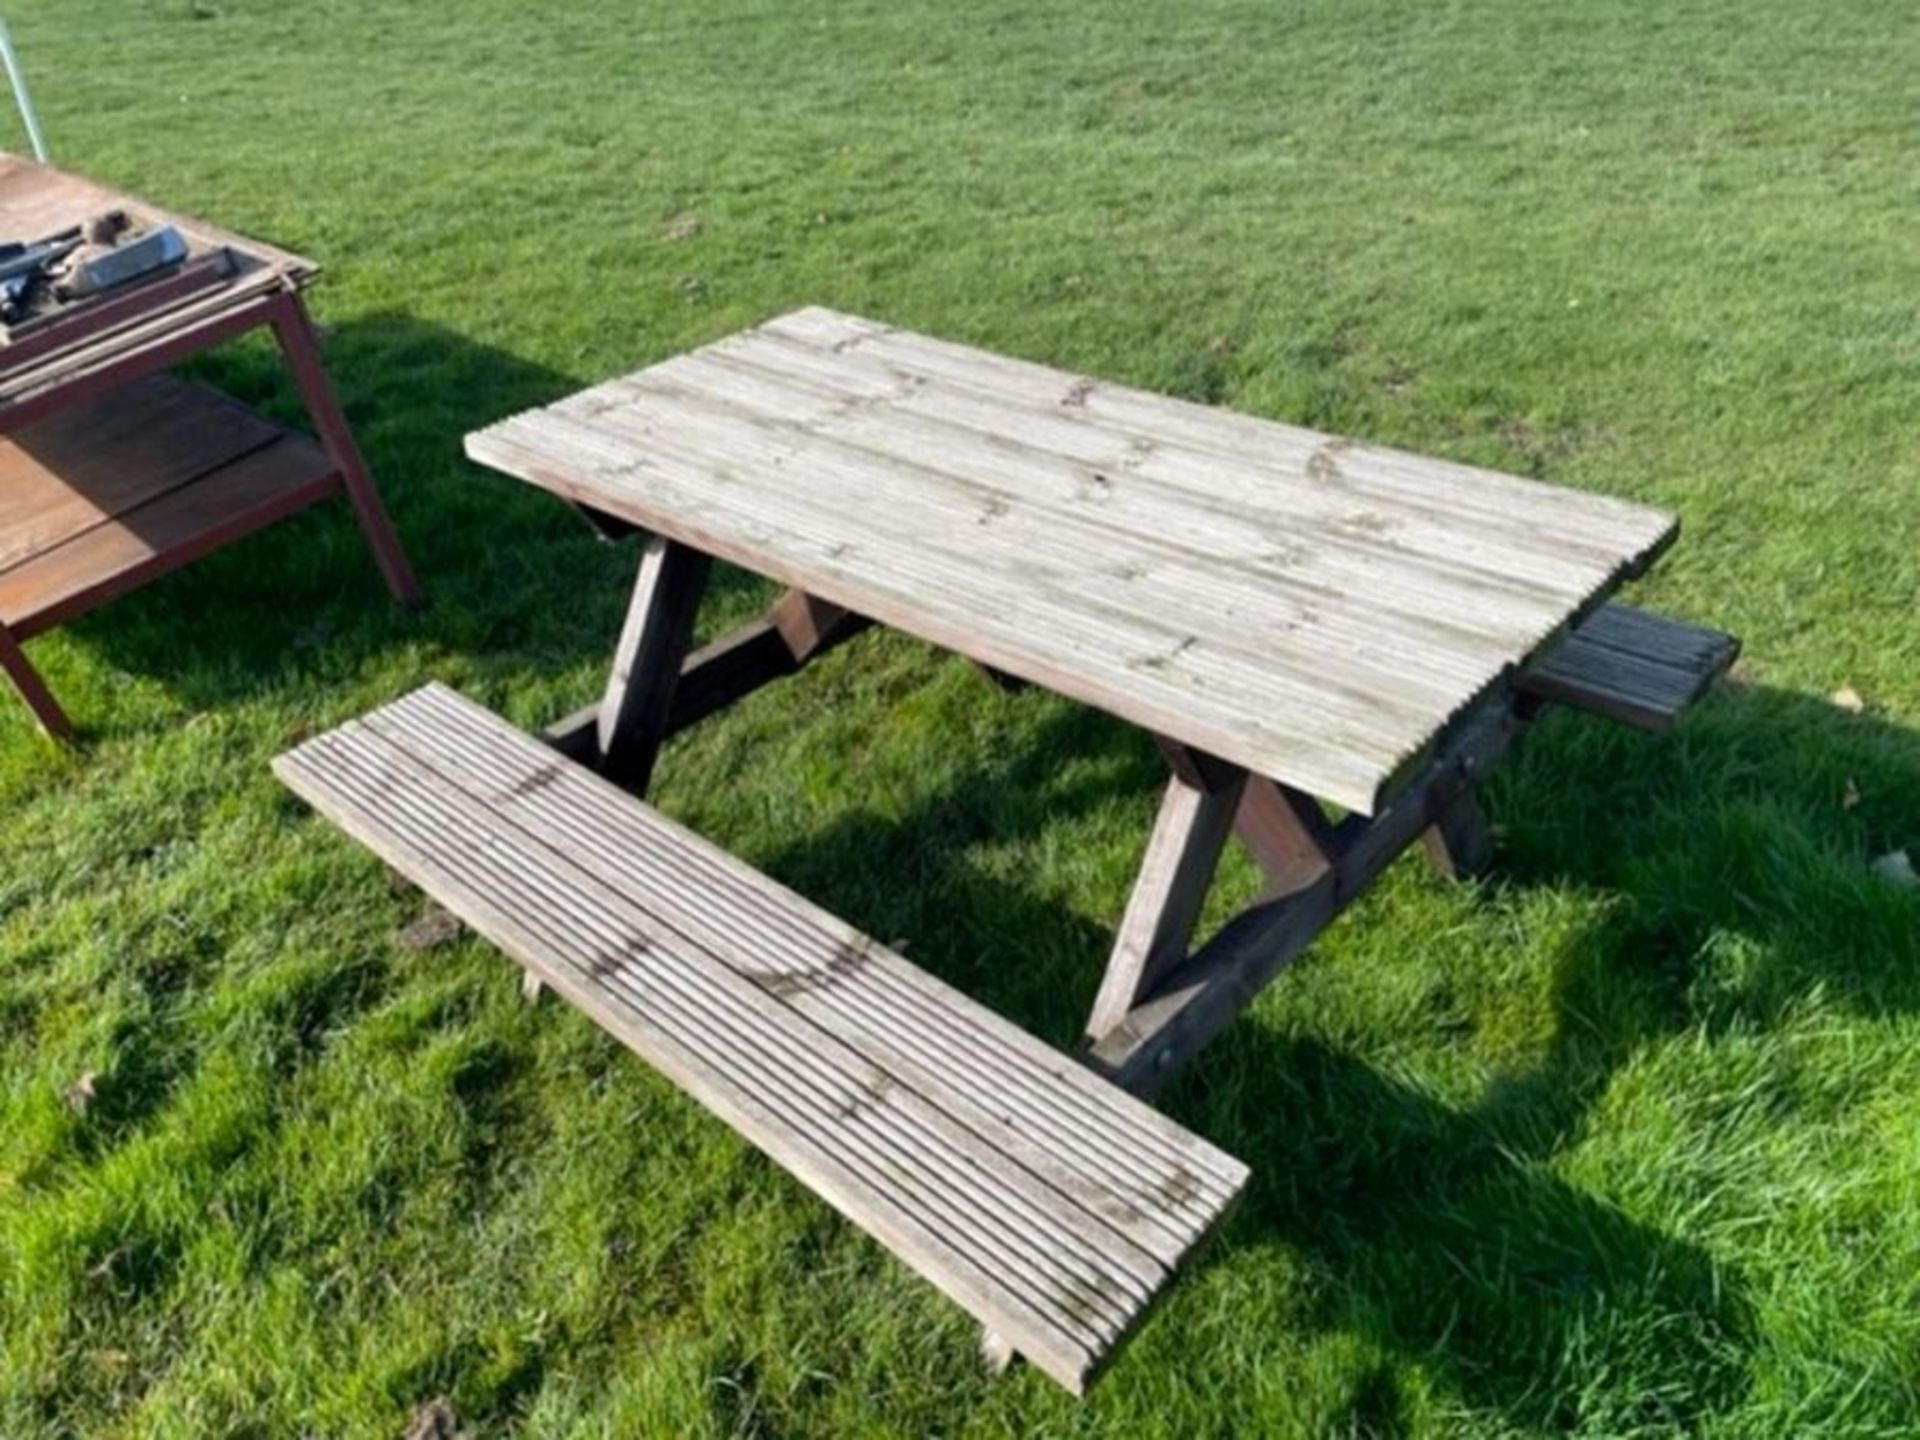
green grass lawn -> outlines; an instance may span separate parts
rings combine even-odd
[[[393,609],[343,507],[312,512],[30,646],[86,735],[63,755],[0,693],[0,1435],[398,1436],[420,1404],[444,1394],[473,1435],[1911,1435],[1920,1399],[1920,897],[1871,873],[1874,856],[1920,845],[1920,194],[1913,160],[1920,22],[1910,4],[1612,3],[770,4],[319,4],[277,0],[47,0],[8,8],[58,160],[319,258],[333,371],[430,597],[415,613]],[[1406,860],[1203,1056],[1165,1105],[1255,1169],[1247,1200],[1084,1404],[1030,1371],[985,1379],[965,1316],[565,1007],[520,1005],[510,965],[474,938],[413,950],[395,939],[424,903],[277,787],[266,761],[296,738],[436,676],[531,726],[594,694],[635,563],[545,497],[461,460],[465,429],[814,301],[1174,393],[1674,508],[1684,533],[1639,597],[1745,638],[1737,682],[1667,738],[1556,714],[1494,788],[1502,863],[1480,888],[1450,888]],[[1051,1040],[1072,1043],[1124,899],[1161,773],[1142,736],[1040,693],[1004,694],[921,644],[875,635],[673,744],[658,777],[662,806]],[[283,408],[289,391],[263,347],[239,345],[203,366],[228,386]],[[701,626],[718,629],[765,598],[757,581],[723,574]],[[1252,890],[1237,856],[1217,904]]]

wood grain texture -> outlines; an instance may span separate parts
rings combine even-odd
[[[1245,1184],[1245,1167],[866,937],[441,686],[430,686],[278,757],[275,771],[301,795],[746,1136],[1060,1382],[1078,1392]]]
[[[0,571],[52,548],[280,437],[282,429],[212,388],[156,374],[70,408],[0,440]]]
[[[1672,517],[1632,504],[1370,446],[1088,379],[812,308],[469,435],[472,458],[1119,716],[1344,807],[1372,814],[1466,710],[1660,552],[1676,533]]]
[[[1665,730],[1731,666],[1739,653],[1739,641],[1729,634],[1614,602],[1603,606],[1519,678],[1522,691],[1649,730]]]
[[[311,439],[280,431],[272,442],[82,531],[62,543],[0,570],[0,618],[22,638],[42,632],[233,540],[294,513],[339,489],[339,477],[327,457]]]

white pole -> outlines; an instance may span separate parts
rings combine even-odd
[[[15,50],[4,19],[0,19],[0,58],[4,59],[5,68],[36,159],[45,165],[49,160],[49,155]]]

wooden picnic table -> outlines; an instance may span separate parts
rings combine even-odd
[[[1145,727],[1166,750],[1174,772],[1089,1030],[1105,1065],[1132,1085],[1174,1068],[1406,845],[1435,824],[1468,869],[1480,844],[1474,785],[1528,717],[1525,671],[1675,539],[1675,517],[1634,503],[1378,447],[1132,389],[818,308],[802,310],[473,434],[471,457],[653,536],[606,697],[559,739],[640,787],[665,732],[705,557],[716,556],[792,587],[779,623],[829,634],[849,616],[878,621]],[[1275,888],[1254,929],[1191,959],[1185,950],[1221,846],[1237,827]]]
[[[307,259],[18,156],[0,154],[0,239],[31,241],[116,209],[143,228],[174,224],[188,244],[187,259],[170,271],[113,288],[0,344],[0,665],[46,732],[67,738],[72,725],[23,651],[22,642],[234,540],[336,494],[347,497],[394,597],[413,601],[418,587],[329,382],[302,295],[319,270]],[[219,390],[164,374],[169,366],[262,325],[271,328],[317,434],[317,440],[268,419]]]
[[[564,496],[607,535],[646,531],[638,579],[602,697],[536,741],[435,685],[312,740],[275,762],[289,784],[864,1225],[1018,1350],[1079,1390],[1245,1181],[1245,1167],[1136,1104],[1191,1057],[1414,840],[1450,873],[1474,872],[1488,856],[1477,786],[1544,704],[1566,703],[1654,729],[1670,723],[1733,659],[1731,637],[1608,601],[1675,538],[1674,517],[1646,507],[1194,405],[821,309],[803,310],[469,435],[472,458]],[[1171,773],[1088,1020],[1084,1070],[639,802],[664,738],[844,641],[878,621],[1146,728]],[[788,586],[766,617],[694,651],[692,624],[711,557]],[[1194,931],[1221,852],[1237,833],[1266,873],[1265,894],[1195,949]],[[1018,1199],[992,1188],[1008,1174],[1031,1186]],[[921,1129],[919,1105],[958,1128]]]

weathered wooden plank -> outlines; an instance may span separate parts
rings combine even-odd
[[[636,459],[629,444],[561,445],[546,426],[537,437],[492,431],[468,440],[473,457],[574,498],[627,484],[644,469],[648,508],[678,517],[671,523],[686,544],[797,586],[992,666],[1236,760],[1234,749],[1269,754],[1285,740],[1291,772],[1313,773],[1318,794],[1366,809],[1378,788],[1376,754],[1407,742],[1343,733],[1347,725],[1376,732],[1394,713],[1386,706],[1368,715],[1354,702],[1312,704],[1310,680],[1296,686],[1217,651],[1213,641],[1169,626],[1115,619],[1086,606],[1060,607],[1048,615],[1046,629],[1019,623],[1037,609],[1034,597],[995,583],[979,564],[907,544],[865,544],[855,559],[834,516],[791,511],[770,521],[753,506],[735,504],[725,475],[718,478],[663,451]],[[1403,734],[1425,728],[1410,715],[1400,723]],[[1223,722],[1222,696],[1237,702]]]
[[[231,541],[306,507],[339,487],[337,473],[319,447],[305,437],[283,432],[278,439],[78,534],[58,545],[0,571],[0,621],[12,626],[20,639],[36,634]]]
[[[609,803],[604,787],[590,775],[559,763],[537,743],[504,726],[475,719],[476,706],[436,685],[376,712],[365,721],[417,754],[435,756],[479,800],[607,882],[620,885],[654,912],[674,912],[676,928],[738,958],[730,962],[871,1054],[884,1050],[893,1066],[937,1077],[940,1088],[968,1102],[1008,1146],[1030,1137],[1042,1152],[1076,1156],[1081,1186],[1105,1186],[1104,1214],[1136,1209],[1174,1242],[1171,1251],[1148,1236],[1138,1241],[1170,1263],[1199,1237],[1192,1224],[1229,1195],[1237,1168],[1150,1110],[1110,1116],[1111,1090],[1031,1037],[707,844],[643,808]],[[1017,1119],[996,1113],[1010,1097],[1030,1100],[1042,1093],[1054,1095],[1050,1106],[1024,1108]],[[1194,1211],[1166,1197],[1171,1188],[1189,1192]]]
[[[273,443],[285,432],[248,408],[208,387],[160,374],[137,381],[100,398],[74,406],[0,440],[0,570],[44,552],[243,455]]]
[[[1315,699],[1347,716],[1364,716],[1394,700],[1371,687],[1390,678],[1384,653],[1365,684],[1348,685],[1323,662],[1260,653],[1254,642],[1236,635],[1194,632],[1216,624],[1238,593],[1231,577],[1198,577],[1204,588],[1189,600],[1171,595],[1165,614],[1154,614],[1112,587],[1129,576],[1085,574],[1089,550],[1075,537],[1022,529],[1015,551],[986,550],[968,527],[984,523],[979,506],[943,502],[937,495],[913,489],[885,500],[892,521],[884,532],[866,534],[858,546],[863,566],[886,563],[895,592],[918,580],[931,580],[1019,604],[1035,589],[1048,598],[1075,599],[1086,614],[1114,621],[1109,628],[1151,654],[1157,646],[1204,640],[1207,654],[1228,657],[1268,691]],[[702,462],[689,437],[698,427],[691,421],[665,436],[629,429],[624,412],[581,425],[557,414],[541,417],[540,437],[549,449],[569,452],[577,464],[627,467],[634,441],[646,440],[647,489],[658,499],[688,500],[710,516],[737,515],[751,523],[777,523],[796,546],[808,546],[817,537],[829,560],[848,555],[850,546],[827,538],[841,530],[843,517],[820,487],[765,497],[734,473],[706,477],[700,486],[682,485],[682,475],[699,475]],[[864,469],[849,456],[844,471],[875,495],[899,477]],[[743,450],[727,456],[732,465],[779,464],[778,452]],[[995,578],[991,566],[1004,560],[1027,572]],[[1305,613],[1288,613],[1276,627],[1276,635],[1300,623]],[[1085,616],[1048,614],[1044,618],[1083,628]],[[1484,680],[1488,670],[1458,672],[1462,683]],[[1347,658],[1349,672],[1367,662],[1362,648]],[[1185,652],[1163,659],[1176,669]],[[1411,689],[1419,682],[1402,678],[1396,688]]]
[[[1673,538],[1671,517],[1618,501],[1387,451],[1100,383],[820,311],[801,312],[469,436],[472,456],[961,653],[991,669],[1055,689],[1303,791],[1368,814],[1397,790],[1444,729]]]
[[[1460,558],[1415,556],[1403,541],[1317,536],[1284,519],[1252,523],[1244,514],[1211,516],[1190,502],[1143,506],[1136,476],[1098,475],[1042,457],[1011,468],[995,450],[991,467],[969,474],[963,447],[935,436],[922,446],[891,432],[886,448],[847,442],[838,432],[845,426],[790,413],[771,415],[740,394],[692,392],[679,383],[685,361],[672,361],[611,388],[616,404],[593,391],[552,408],[551,416],[655,447],[663,444],[693,463],[721,459],[748,472],[804,470],[830,473],[835,481],[778,498],[810,507],[837,506],[856,493],[888,495],[883,513],[863,526],[864,541],[927,541],[1007,572],[1009,582],[1033,584],[1038,557],[1052,560],[1073,577],[1073,594],[1158,619],[1178,614],[1186,625],[1218,623],[1223,605],[1233,605],[1248,634],[1215,638],[1293,658],[1295,631],[1304,618],[1344,643],[1335,658],[1318,657],[1330,681],[1351,669],[1372,686],[1413,686],[1434,669],[1454,679],[1483,680],[1511,658],[1511,645],[1561,621],[1585,591],[1564,585],[1558,593],[1474,574]],[[981,527],[993,531],[993,547],[982,550]]]
[[[717,888],[717,897],[701,908],[695,938],[712,937],[727,953],[760,955],[760,963],[732,967],[940,1104],[949,1114],[977,1132],[1162,1262],[1174,1265],[1210,1222],[1203,1219],[1226,1201],[1216,1177],[1183,1159],[1169,1164],[1154,1156],[1117,1163],[1078,1134],[1070,1144],[1044,1143],[1027,1126],[1029,1108],[1060,1087],[1052,1080],[1012,1072],[969,1055],[967,1045],[982,1043],[971,1024],[949,1014],[931,1017],[908,989],[855,976],[853,970],[876,962],[872,948],[812,951],[808,935],[766,925],[759,901]],[[1128,1130],[1095,1121],[1092,1130],[1101,1141],[1129,1146]],[[643,885],[667,872],[642,862]],[[923,1038],[915,1025],[938,1018],[941,1026]],[[611,833],[590,823],[585,831],[605,844]],[[643,854],[649,862],[658,856],[658,837]],[[1049,1057],[1056,1071],[1067,1068],[1065,1057]],[[547,822],[541,822],[541,838],[554,839]],[[590,867],[602,874],[602,857]]]
[[[367,747],[363,737],[332,733],[316,754],[282,768],[283,777],[312,804],[542,977],[548,984],[967,1307],[985,1310],[1029,1356],[1076,1387],[1097,1349],[1118,1333],[1135,1284],[1108,1269],[1082,1236],[1033,1216],[999,1166],[980,1164],[912,1093],[825,1036],[804,1034],[772,1017],[778,1001],[724,975],[632,908],[558,868],[545,854],[497,836],[482,810],[460,804],[402,762]],[[569,906],[583,888],[602,919]],[[1079,1311],[1055,1314],[1070,1293],[1083,1298]]]
[[[1590,536],[1624,548],[1644,544],[1671,530],[1671,518],[1632,502],[1353,440],[1114,383],[810,306],[769,321],[755,332],[799,338],[842,357],[874,356],[902,369],[919,388],[956,384],[976,387],[1005,403],[1041,406],[1155,445],[1184,445],[1222,458],[1263,459],[1280,484],[1340,484],[1389,504],[1482,516],[1523,516],[1558,544],[1577,546]],[[1316,458],[1337,463],[1337,474],[1314,464]]]
[[[1593,712],[1648,730],[1664,730],[1732,665],[1739,652],[1739,641],[1728,634],[1613,602],[1599,608],[1559,644],[1523,672],[1516,683],[1526,693]]]
[[[1284,534],[1323,563],[1377,566],[1385,555],[1438,591],[1486,590],[1499,595],[1557,603],[1608,555],[1604,544],[1584,535],[1556,547],[1541,547],[1515,517],[1463,515],[1425,507],[1392,510],[1338,489],[1281,485],[1269,467],[1217,453],[1194,453],[1164,441],[1099,431],[1066,410],[1013,403],[952,388],[877,377],[849,380],[848,372],[863,363],[857,352],[816,355],[798,369],[758,331],[563,401],[562,412],[589,415],[607,398],[680,393],[725,401],[765,420],[784,420],[874,454],[937,456],[941,472],[979,486],[1005,491],[1033,506],[1128,532],[1152,533],[1177,517],[1184,529],[1167,539],[1196,540],[1242,564],[1276,555],[1275,535]]]
[[[436,686],[281,756],[275,768],[289,784],[708,1105],[1068,1387],[1079,1389],[1168,1278],[1164,1260],[1200,1234],[1244,1183],[1245,1169],[779,887]],[[1126,1182],[1135,1198],[1157,1184],[1157,1207],[1112,1203]],[[1067,1127],[1081,1143],[1054,1151],[1046,1127]],[[931,1039],[945,1050],[910,1049]]]

